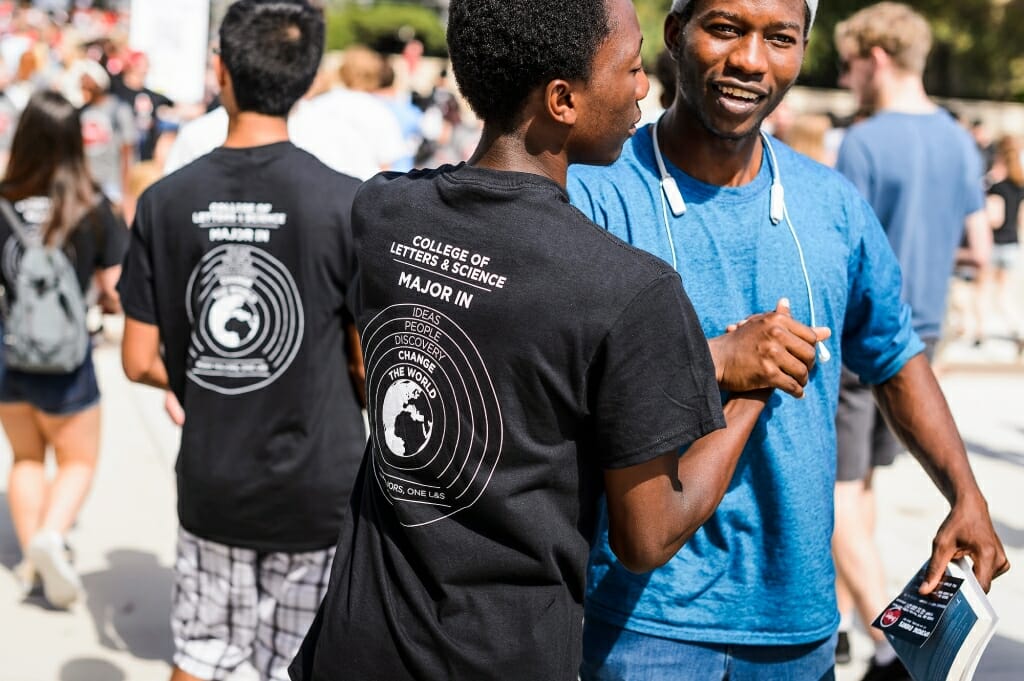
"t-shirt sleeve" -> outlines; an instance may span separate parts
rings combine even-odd
[[[118,286],[122,306],[126,316],[144,323],[156,325],[157,319],[151,244],[151,225],[148,218],[148,204],[145,192],[139,201],[135,219],[130,234],[129,244]]]
[[[590,368],[589,381],[590,412],[594,423],[595,443],[601,465],[606,468],[620,468],[638,464],[685,446],[706,434],[724,426],[720,395],[708,345],[691,304],[675,274],[664,274],[641,291],[622,313],[607,334]]]
[[[128,247],[129,235],[123,221],[113,211],[110,203],[104,200],[99,210],[100,226],[103,232],[102,247],[97,253],[96,266],[102,269],[122,264]]]
[[[880,223],[869,205],[859,197],[854,197],[848,210],[853,241],[848,265],[849,295],[842,337],[843,363],[867,384],[883,383],[897,373],[910,358],[924,350],[924,344],[913,330],[910,306],[901,301],[902,279],[899,264]]]

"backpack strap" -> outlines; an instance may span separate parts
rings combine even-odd
[[[23,247],[28,247],[34,239],[30,234],[27,227],[14,208],[8,199],[0,195],[0,211],[9,224],[14,235]]]

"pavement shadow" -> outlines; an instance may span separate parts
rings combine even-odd
[[[1021,466],[1024,466],[1024,452],[1013,450],[998,450],[974,441],[965,440],[965,445],[970,455],[976,455],[994,459]]]
[[[69,661],[62,666],[59,677],[59,681],[125,681],[126,676],[123,670],[109,661],[95,658],[77,658]]]
[[[12,569],[21,559],[21,552],[10,516],[7,495],[5,491],[0,493],[0,564],[8,569]]]
[[[1005,548],[1024,549],[1024,528],[1010,526],[996,519],[993,519],[994,526],[1001,541]]]
[[[1011,676],[1007,673],[1019,671],[1021,660],[1024,660],[1024,642],[1002,636],[997,633],[993,638],[981,658],[976,674],[976,678],[983,679],[998,675],[999,678],[1020,678],[1016,675]]]
[[[106,648],[127,652],[139,659],[170,661],[174,652],[169,620],[174,570],[160,564],[154,554],[128,549],[118,549],[107,553],[108,569],[81,575],[86,595],[86,605],[93,619],[99,643]]]

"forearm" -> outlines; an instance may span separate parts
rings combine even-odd
[[[988,265],[991,255],[993,240],[992,228],[984,210],[968,215],[965,221],[965,232],[969,249],[973,259],[978,265],[983,267]]]
[[[129,376],[130,380],[139,383],[164,390],[170,390],[168,375],[164,364],[161,358],[157,357],[153,363],[141,371]]]
[[[130,381],[165,390],[170,390],[166,367],[158,351],[142,355],[133,353],[131,344],[122,342],[122,366],[126,376]]]
[[[738,395],[725,405],[727,428],[712,433],[695,442],[682,457],[672,452],[649,463],[606,475],[609,515],[609,537],[612,548],[625,567],[636,572],[648,571],[666,563],[714,512],[726,491],[744,447],[763,409],[768,390],[757,393]]]
[[[942,393],[926,358],[921,354],[910,360],[892,379],[874,389],[877,402],[890,427],[919,461],[950,504],[950,511],[933,540],[931,557],[926,577],[920,589],[921,593],[929,593],[935,589],[948,562],[959,555],[971,555],[974,561],[974,572],[985,591],[990,588],[991,580],[1009,569],[1005,551],[993,527],[987,504],[979,488],[969,464],[964,446]]]
[[[126,316],[121,349],[122,367],[129,380],[165,390],[169,389],[168,375],[160,353],[160,338],[158,326],[136,320],[130,316]]]
[[[968,496],[980,496],[980,491],[969,464],[964,446],[947,403],[924,354],[919,354],[913,358],[890,380],[875,387],[874,392],[880,409],[893,432],[922,465],[930,477],[951,505]]]
[[[727,491],[744,448],[764,408],[771,391],[734,395],[724,406],[727,427],[714,432],[695,442],[678,461],[679,492],[671,510],[671,524],[678,529],[668,545],[669,555],[674,555],[713,514]]]
[[[725,379],[725,366],[727,362],[728,342],[727,336],[724,335],[708,339],[708,344],[716,377],[716,381],[723,389],[728,390],[728,386],[723,386]]]

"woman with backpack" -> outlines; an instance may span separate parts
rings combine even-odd
[[[82,585],[71,564],[65,537],[90,489],[98,457],[100,425],[99,394],[84,317],[86,292],[95,278],[103,305],[110,313],[120,310],[116,287],[128,238],[126,229],[90,175],[83,150],[82,130],[78,111],[62,95],[44,90],[32,96],[21,116],[13,138],[9,161],[0,186],[0,283],[3,287],[3,356],[5,368],[0,377],[0,420],[14,455],[7,491],[13,525],[25,558],[17,570],[27,592],[39,576],[47,600],[55,607],[66,608],[78,597]],[[56,475],[48,481],[44,463],[47,448],[52,447],[56,461]]]

